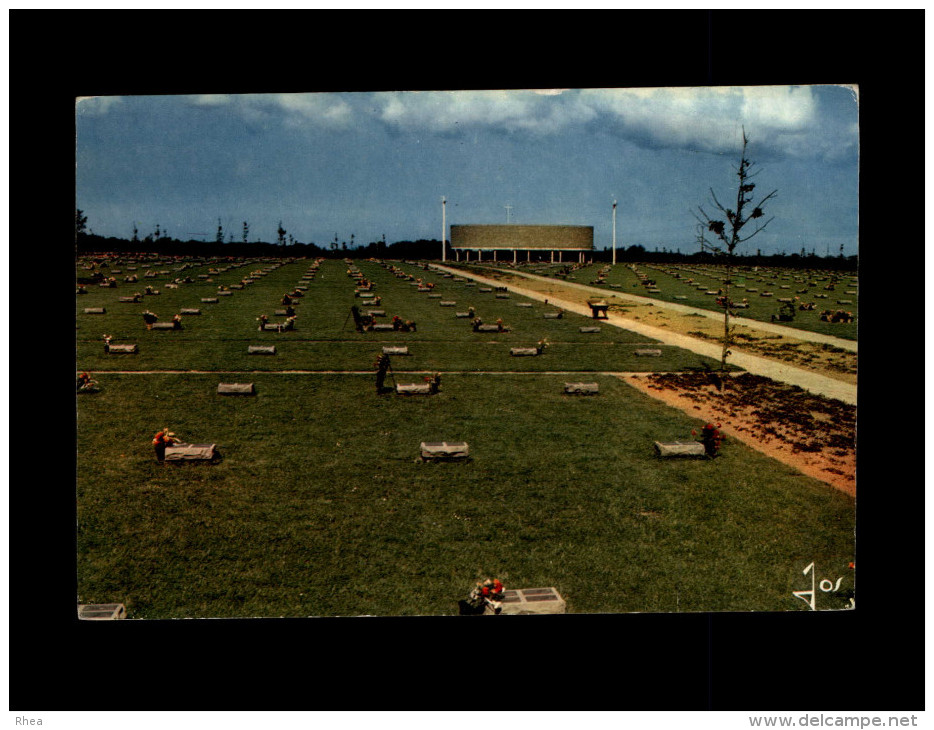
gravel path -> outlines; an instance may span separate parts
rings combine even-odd
[[[758,356],[735,351],[730,357],[730,363],[752,373],[797,386],[814,393],[855,405],[857,401],[857,387],[823,375]],[[719,360],[722,352],[721,345],[647,325],[610,313],[606,323],[656,339],[664,344],[678,347]],[[592,316],[589,307],[529,289],[510,285],[509,289],[522,296],[549,303],[575,313]],[[788,328],[779,328],[785,336],[819,342],[830,339],[835,346],[843,347],[843,343],[849,343],[849,349],[856,351],[856,343]],[[605,298],[611,296],[630,297],[644,303],[647,298],[609,292],[591,287],[561,282],[535,276],[534,278],[559,286],[577,287]],[[458,269],[435,265],[439,269],[493,286],[501,286],[502,282]],[[651,300],[653,304],[673,308],[677,307],[686,312],[716,315],[699,309]],[[742,324],[754,327],[768,324],[744,320]],[[530,278],[535,275],[521,274]]]

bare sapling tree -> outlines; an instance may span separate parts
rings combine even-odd
[[[774,190],[757,201],[754,192],[756,185],[749,181],[759,173],[749,173],[754,164],[746,156],[748,140],[743,127],[743,144],[740,164],[737,170],[738,183],[735,210],[722,206],[711,187],[710,191],[713,205],[725,216],[726,221],[711,217],[702,207],[698,206],[701,218],[696,216],[704,225],[707,232],[715,235],[713,242],[701,231],[702,246],[724,259],[726,270],[721,302],[724,308],[724,329],[720,372],[725,371],[727,358],[731,353],[730,347],[733,342],[733,330],[730,325],[732,303],[730,296],[734,251],[739,244],[747,241],[762,231],[774,218],[759,222],[764,216],[763,208],[766,202],[776,196],[778,190]],[[743,228],[753,220],[755,229],[748,233]]]

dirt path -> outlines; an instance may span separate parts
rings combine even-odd
[[[814,393],[855,405],[857,401],[857,390],[854,377],[851,382],[800,367],[776,360],[742,351],[735,347],[729,362],[752,373],[797,386]],[[667,329],[664,324],[648,324],[615,312],[609,311],[607,323],[654,338],[665,344],[676,346],[719,360],[721,355],[721,345]],[[553,304],[569,311],[588,316],[592,315],[583,292],[577,297],[569,297],[567,291],[563,289],[564,283],[541,279],[549,288],[545,292],[509,283],[510,289],[523,296]],[[466,277],[491,286],[502,285],[503,281],[443,266],[435,266],[453,274]],[[608,293],[590,288],[586,288],[605,297]]]

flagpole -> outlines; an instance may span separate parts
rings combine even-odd
[[[444,196],[442,196],[442,233],[441,237],[442,249],[442,262],[446,262],[446,248],[445,244],[446,222],[446,201]]]
[[[616,215],[617,201],[614,200],[613,205],[613,230],[612,253],[612,262],[615,266],[616,262]]]

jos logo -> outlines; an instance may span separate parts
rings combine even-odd
[[[816,605],[817,589],[825,593],[834,593],[839,590],[843,577],[839,577],[835,583],[829,579],[823,579],[817,585],[816,576],[815,564],[813,561],[802,571],[804,575],[811,574],[811,590],[793,591],[793,595],[807,603],[812,611],[817,610]],[[854,602],[851,597],[850,602],[852,609]]]

